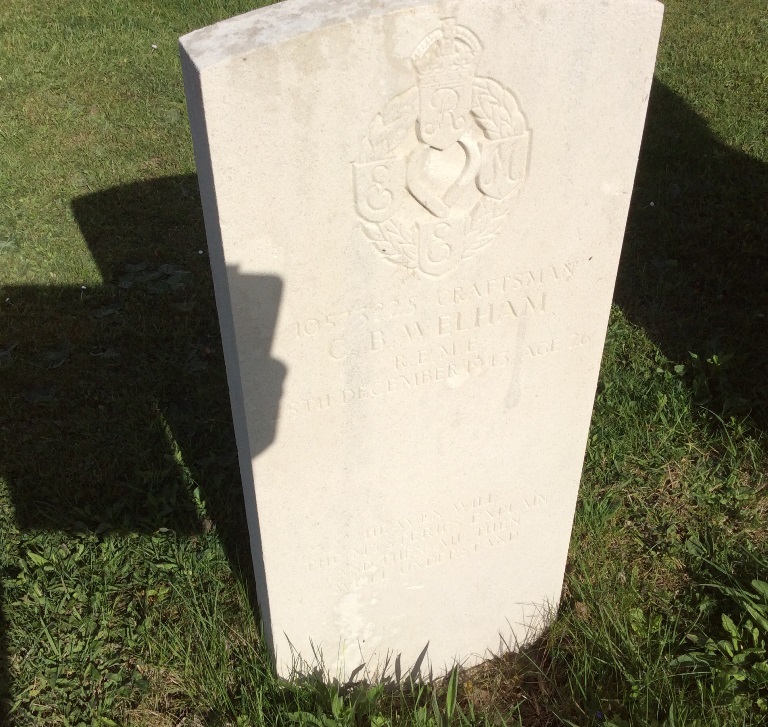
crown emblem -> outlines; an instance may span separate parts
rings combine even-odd
[[[463,26],[456,26],[454,18],[442,20],[441,28],[431,33],[417,46],[411,57],[419,76],[420,84],[446,86],[448,87],[469,82],[474,78],[477,64],[482,47],[476,36]]]
[[[465,27],[457,26],[454,18],[442,19],[440,28],[427,35],[412,53],[411,58],[417,73],[420,92],[420,113],[419,136],[422,141],[435,149],[443,150],[455,143],[465,132],[468,124],[472,101],[472,91],[473,81],[482,46],[477,37]]]

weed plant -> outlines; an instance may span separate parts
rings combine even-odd
[[[0,8],[0,551],[0,724],[25,726],[384,725],[564,725],[725,727],[768,724],[768,502],[766,490],[768,243],[768,18],[762,0],[669,0],[581,486],[562,603],[543,638],[519,652],[450,675],[440,684],[342,686],[317,680],[288,683],[274,679],[259,630],[224,371],[175,39],[188,31],[253,7],[244,0],[137,0],[131,3],[5,1]]]

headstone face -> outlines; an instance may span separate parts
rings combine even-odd
[[[538,635],[559,601],[590,417],[661,24],[662,6],[654,0],[457,0],[449,3],[414,0],[287,0],[186,35],[181,40],[184,76],[222,330],[265,632],[281,675],[322,665],[332,677],[440,674],[457,662],[468,666]]]

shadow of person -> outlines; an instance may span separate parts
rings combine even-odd
[[[196,178],[186,175],[130,184],[73,199],[72,210],[104,282],[98,286],[10,286],[3,289],[4,312],[0,320],[0,367],[3,377],[4,406],[0,410],[0,473],[7,483],[19,531],[111,532],[152,533],[163,527],[189,536],[215,527],[234,570],[253,584],[252,567],[225,367]],[[282,292],[282,280],[272,275],[245,275],[229,269],[230,283],[259,308],[260,333],[245,374],[254,404],[251,411],[250,457],[255,457],[273,441],[285,367],[269,355]],[[0,630],[0,694],[8,677],[4,628]]]
[[[768,165],[720,142],[699,116],[674,91],[654,80],[614,299],[630,320],[642,327],[668,358],[688,365],[698,401],[719,414],[749,414],[764,431],[768,426],[768,220]]]

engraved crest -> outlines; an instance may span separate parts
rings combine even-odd
[[[356,203],[358,213],[367,220],[373,222],[383,222],[393,215],[399,205],[399,198],[404,189],[404,183],[405,177],[403,160],[393,157],[384,159],[354,164]]]
[[[364,234],[381,255],[393,262],[435,277],[446,274],[490,242],[499,233],[511,209],[513,197],[523,183],[526,175],[531,135],[514,95],[494,79],[475,76],[482,46],[477,36],[450,17],[418,44],[411,57],[418,84],[389,100],[372,121],[359,158],[353,165],[355,201]]]
[[[461,258],[461,252],[460,241],[463,234],[464,218],[452,219],[427,220],[416,223],[418,232],[418,267],[424,272],[431,275],[440,275],[453,269]]]
[[[482,165],[477,180],[478,187],[487,196],[500,200],[510,194],[522,183],[527,159],[527,152],[529,135],[527,133],[516,137],[489,141],[485,143]]]
[[[458,140],[467,129],[472,105],[472,89],[478,57],[482,49],[478,39],[467,28],[456,27],[454,18],[444,20],[442,29],[433,32],[420,43],[411,57],[419,77],[419,136],[423,142],[439,150],[443,150]]]

